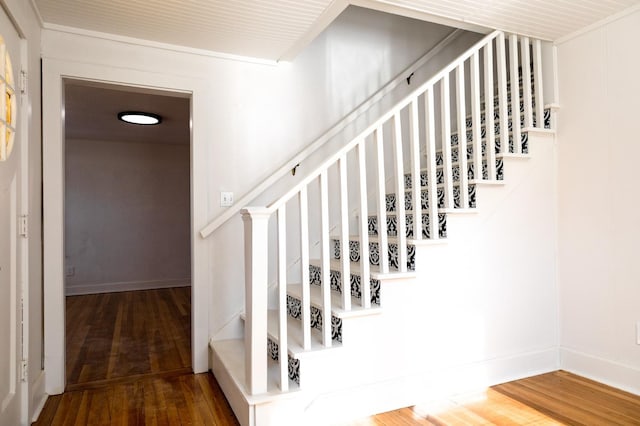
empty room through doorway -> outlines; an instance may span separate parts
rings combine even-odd
[[[64,208],[66,391],[148,376],[191,373],[191,198],[191,170],[190,99],[188,95],[73,80],[67,80],[64,89],[64,119],[65,185]],[[158,120],[157,124],[135,124],[121,120],[124,112],[142,112]]]

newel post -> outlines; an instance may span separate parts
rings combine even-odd
[[[245,362],[246,384],[247,389],[250,394],[259,394],[267,392],[267,324],[268,284],[268,224],[271,213],[267,208],[250,208],[241,210],[244,227],[245,277]]]

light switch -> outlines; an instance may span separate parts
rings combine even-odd
[[[223,207],[227,207],[232,206],[234,201],[233,198],[233,192],[221,192],[220,195],[220,206]]]

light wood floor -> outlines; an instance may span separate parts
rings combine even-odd
[[[77,425],[238,425],[237,421],[215,378],[209,373],[195,375],[190,373],[190,292],[187,288],[88,296],[71,297],[67,299],[67,334],[68,342],[67,367],[68,384],[65,394],[48,398],[36,426]],[[414,425],[456,426],[461,425],[587,425],[591,426],[640,425],[640,397],[561,371],[491,387],[484,392],[461,396],[434,403],[426,403],[343,424],[350,426],[385,425],[391,426]]]
[[[191,294],[190,287],[75,296],[66,298],[66,362],[67,390],[77,390],[105,384],[111,381],[134,376],[139,377],[169,372],[187,373],[191,371]]]

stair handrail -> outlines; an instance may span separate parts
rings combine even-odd
[[[281,206],[287,202],[303,188],[307,186],[310,182],[319,177],[321,173],[337,162],[343,155],[350,151],[366,136],[370,134],[383,123],[389,120],[398,112],[406,107],[416,98],[429,89],[463,63],[486,45],[491,42],[503,32],[498,29],[483,38],[436,74],[405,97],[386,113],[352,139],[353,140],[344,146],[311,172],[306,177],[287,192],[275,201],[269,204],[266,208],[269,213],[273,213]]]
[[[285,175],[297,165],[313,154],[333,137],[340,133],[343,129],[359,117],[375,103],[379,101],[409,75],[424,65],[464,31],[460,29],[455,29],[439,41],[436,45],[405,69],[396,75],[392,81],[388,83],[360,104],[353,110],[309,145],[300,151],[268,177],[250,191],[246,193],[229,208],[209,222],[200,232],[201,238],[206,238],[235,215],[250,202]]]

